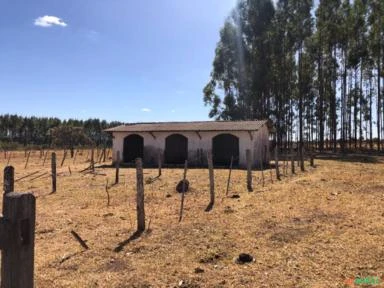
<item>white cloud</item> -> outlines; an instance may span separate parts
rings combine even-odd
[[[177,111],[173,109],[173,110],[170,111],[173,113],[175,113]]]
[[[68,25],[60,18],[55,16],[51,16],[45,15],[46,16],[39,17],[35,19],[34,24],[35,26],[46,27],[50,27],[55,25],[58,26],[65,27]]]
[[[151,109],[147,108],[142,108],[141,111],[144,112],[148,113],[152,111]]]

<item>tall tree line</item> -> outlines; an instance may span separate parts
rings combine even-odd
[[[0,148],[13,147],[16,145],[20,145],[24,146],[31,145],[42,146],[46,147],[53,144],[52,133],[53,129],[61,126],[81,128],[88,137],[98,146],[111,145],[111,139],[110,135],[103,132],[102,130],[124,124],[120,122],[108,122],[104,120],[97,119],[79,120],[75,119],[61,120],[59,118],[39,117],[26,117],[15,115],[6,114],[4,115],[0,115],[0,142],[3,147]]]
[[[209,117],[226,120],[272,119],[277,131],[277,144],[287,147],[295,141],[301,148],[305,145],[322,150],[352,149],[361,148],[366,145],[371,149],[382,149],[380,141],[383,137],[384,103],[383,99],[384,31],[384,0],[320,0],[316,8],[312,0],[278,0],[275,6],[271,0],[240,0],[224,24],[220,32],[220,39],[217,45],[210,79],[203,90],[205,104],[211,107]]]

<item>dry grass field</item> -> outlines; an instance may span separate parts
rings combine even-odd
[[[85,174],[78,172],[88,166],[85,153],[78,155],[75,165],[70,158],[60,167],[63,152],[58,152],[58,168],[57,193],[51,194],[51,179],[47,177],[30,180],[51,169],[49,158],[43,168],[39,153],[35,151],[31,156],[26,170],[24,152],[13,153],[10,165],[15,166],[16,180],[35,171],[39,173],[16,182],[15,190],[19,192],[32,192],[37,198],[37,213],[35,259],[35,287],[352,287],[346,284],[347,279],[372,276],[384,279],[384,157],[357,157],[345,159],[328,159],[316,160],[316,168],[306,167],[306,172],[283,176],[280,182],[275,181],[274,173],[272,184],[269,170],[265,172],[265,187],[260,186],[261,172],[256,170],[253,174],[254,192],[248,193],[246,187],[246,171],[233,170],[229,195],[238,194],[240,198],[225,197],[228,170],[215,170],[216,202],[211,213],[204,212],[209,200],[209,188],[208,169],[189,169],[187,177],[190,182],[190,191],[185,194],[184,219],[179,223],[180,196],[174,189],[183,174],[183,169],[163,169],[163,175],[155,182],[145,185],[145,205],[148,230],[137,239],[126,241],[136,230],[136,171],[131,168],[120,169],[120,183],[114,186],[115,169],[106,167],[95,169],[100,175]],[[239,265],[233,260],[241,253],[250,253],[254,258],[254,262]],[[85,240],[90,249],[85,251],[71,235],[71,230],[75,231]],[[157,175],[157,169],[144,169],[145,178]],[[7,160],[0,154],[1,179]],[[108,208],[105,187],[108,178],[110,203]],[[115,252],[115,248],[123,241],[127,242],[120,252]],[[68,165],[72,172],[70,176]]]

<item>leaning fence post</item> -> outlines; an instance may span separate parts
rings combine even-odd
[[[247,169],[247,186],[248,192],[252,192],[253,191],[252,184],[252,165],[251,150],[249,149],[246,150]]]
[[[27,157],[25,165],[25,169],[26,169],[29,161],[31,151],[29,151],[27,155]]]
[[[137,157],[136,162],[136,168],[137,188],[137,195],[136,199],[137,203],[137,231],[142,232],[145,230],[145,220],[144,199],[144,193],[143,174],[142,159]]]
[[[115,165],[116,170],[115,175],[115,184],[118,184],[119,182],[119,176],[120,160],[120,151],[117,151],[117,157]]]
[[[20,193],[12,192],[4,195],[3,212],[3,216],[0,223],[0,248],[2,249],[1,262],[1,288],[34,288],[34,249],[35,227],[35,197],[29,193]]]
[[[5,195],[6,194],[14,191],[14,167],[12,166],[8,166],[4,168],[3,185]]]
[[[52,183],[52,193],[55,193],[56,191],[56,154],[54,151],[51,155],[51,167]]]
[[[211,151],[208,151],[207,154],[208,166],[209,170],[210,188],[210,201],[205,211],[207,212],[211,210],[212,210],[214,203],[215,199],[214,182],[214,173],[213,164],[212,155]]]

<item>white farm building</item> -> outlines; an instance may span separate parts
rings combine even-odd
[[[206,152],[212,150],[214,166],[228,166],[233,155],[235,165],[242,167],[246,167],[246,150],[250,148],[252,157],[253,165],[259,165],[262,160],[265,163],[269,161],[269,140],[272,127],[268,120],[261,121],[215,121],[193,122],[169,122],[147,123],[137,123],[127,124],[105,130],[113,135],[113,162],[117,161],[117,153],[121,163],[131,163],[137,158],[142,158],[145,164],[150,165],[154,165],[158,163],[159,154],[164,165],[171,164],[182,164],[187,159],[190,166],[205,166],[207,162]]]

